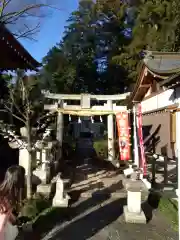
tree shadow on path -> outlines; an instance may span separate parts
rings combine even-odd
[[[76,202],[71,206],[67,208],[52,208],[49,212],[44,215],[40,216],[36,222],[35,223],[33,227],[35,235],[39,236],[38,239],[43,236],[50,231],[57,225],[59,226],[64,223],[70,221],[78,216],[82,214],[89,209],[91,209],[98,206],[102,204],[110,198],[110,194],[103,194],[96,197],[85,199],[80,200]],[[80,195],[76,191],[75,192],[74,190],[73,195]],[[75,196],[70,196],[73,197]]]
[[[79,216],[79,218],[74,220],[74,221],[68,223],[64,226],[59,225],[59,229],[54,233],[50,236],[50,235],[45,237],[44,240],[49,239],[54,240],[59,239],[64,240],[68,240],[74,238],[80,240],[84,240],[88,239],[93,236],[102,229],[109,225],[111,223],[117,220],[123,213],[123,207],[126,203],[126,199],[122,198],[109,203],[103,206],[99,206],[95,211],[89,213],[84,216]]]

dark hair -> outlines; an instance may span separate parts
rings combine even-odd
[[[13,208],[17,210],[19,207],[23,199],[23,195],[25,188],[25,170],[23,167],[16,165],[14,166],[12,166],[7,169],[4,180],[0,186],[0,207],[2,210],[2,205],[6,202]],[[4,210],[4,205],[3,208]]]

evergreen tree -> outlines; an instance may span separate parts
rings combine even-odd
[[[113,60],[117,63],[124,66],[128,72],[128,76],[132,81],[136,81],[137,75],[137,69],[139,61],[142,59],[142,50],[163,51],[179,51],[180,37],[179,33],[180,33],[179,25],[180,17],[180,4],[178,0],[170,0],[172,1],[164,0],[141,0],[131,4],[130,9],[131,9],[130,14],[131,14],[130,19],[132,19],[130,22],[132,31],[132,35],[130,41],[124,48],[121,54],[114,56]]]
[[[106,93],[110,91],[114,93],[118,91],[124,91],[124,69],[120,66],[112,62],[113,55],[119,52],[119,46],[122,45],[125,39],[123,31],[126,26],[124,22],[125,15],[124,4],[123,4],[116,0],[106,1],[98,1],[95,3],[90,0],[84,0],[79,3],[79,7],[77,11],[73,12],[68,20],[68,25],[65,29],[64,36],[59,46],[51,50],[45,58],[44,60],[46,71],[51,72],[51,76],[54,83],[66,86],[67,80],[67,72],[62,69],[62,59],[60,56],[62,52],[67,62],[66,69],[70,66],[74,74],[72,78],[70,89],[73,92],[79,93],[85,91],[96,93]],[[58,91],[65,91],[65,89],[57,87]],[[55,82],[54,76],[59,79],[59,82]],[[63,75],[60,74],[61,71]]]
[[[63,92],[79,93],[83,92],[111,94],[124,92],[132,83],[136,81],[138,64],[142,57],[142,50],[165,51],[179,51],[180,37],[180,3],[176,0],[131,0],[127,1],[111,0],[98,0],[95,2],[91,0],[81,0],[78,9],[69,16],[62,41],[49,52],[43,61],[45,65],[44,70],[52,91]]]

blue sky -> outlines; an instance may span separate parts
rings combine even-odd
[[[66,25],[66,21],[68,18],[71,12],[77,9],[78,5],[78,0],[62,0],[63,4],[57,7],[64,9],[61,11],[54,11],[51,16],[45,19],[41,26],[40,32],[36,36],[36,42],[28,40],[23,39],[20,41],[23,45],[29,52],[37,61],[41,61],[42,59],[53,46],[61,40],[64,30],[64,26]]]

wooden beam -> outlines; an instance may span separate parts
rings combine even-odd
[[[90,97],[90,99],[102,101],[112,100],[113,101],[123,100],[127,98],[129,95],[130,97],[130,92],[127,93],[114,95],[89,95]],[[44,94],[45,98],[61,100],[80,100],[82,99],[82,95],[80,94],[81,95],[73,94],[57,94],[45,92]]]

